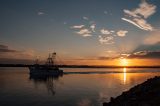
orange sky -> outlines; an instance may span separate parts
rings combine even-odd
[[[120,59],[111,59],[107,60],[66,60],[63,62],[67,65],[73,65],[71,64],[78,65],[103,65],[118,66],[155,66],[160,65],[160,60],[158,59],[127,59],[124,61]]]

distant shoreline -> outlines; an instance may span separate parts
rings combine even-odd
[[[63,68],[125,68],[123,67],[128,68],[160,68],[160,66],[100,66],[96,65],[98,66],[92,65],[58,65],[58,67]],[[0,67],[29,67],[34,65],[20,64],[0,64]],[[41,66],[43,66],[42,64]]]

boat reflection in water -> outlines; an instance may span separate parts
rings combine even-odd
[[[35,86],[39,85],[40,84],[44,84],[46,87],[49,93],[52,93],[50,94],[55,95],[55,85],[54,81],[60,79],[58,78],[64,76],[62,75],[36,75],[30,74],[30,78],[29,79],[34,82]]]

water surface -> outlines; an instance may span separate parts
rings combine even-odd
[[[146,69],[141,68],[137,69],[131,68],[128,69],[124,68],[117,68],[113,69],[113,68],[108,69],[104,68],[68,68],[64,69],[65,73],[64,75],[59,77],[53,78],[45,78],[47,77],[39,78],[30,76],[28,68],[0,68],[0,106],[102,106],[102,102],[109,101],[110,97],[115,97],[122,93],[122,92],[127,90],[136,85],[143,82],[149,78],[160,75],[160,69],[155,69],[150,68]]]

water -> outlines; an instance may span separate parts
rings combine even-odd
[[[124,91],[128,90],[132,87],[138,84],[143,82],[149,78],[160,75],[160,69],[141,69],[143,68],[138,69],[130,68],[131,69],[121,68],[114,69],[88,68],[82,68],[84,69],[78,68],[68,68],[64,69],[65,73],[63,76],[56,78],[43,78],[39,79],[39,78],[32,77],[28,74],[29,72],[28,68],[0,68],[0,106],[102,106],[103,101],[109,101],[110,97],[115,97],[119,95]]]

